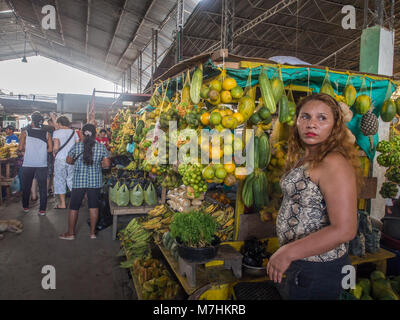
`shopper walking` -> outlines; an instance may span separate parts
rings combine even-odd
[[[79,142],[79,138],[73,129],[70,129],[70,122],[68,118],[64,116],[62,116],[57,119],[57,125],[58,129],[53,133],[53,140],[54,146],[53,150],[54,160],[54,193],[59,196],[59,202],[55,209],[66,209],[66,199],[67,185],[70,192],[72,189],[73,169],[73,165],[68,164],[66,160],[68,153],[76,142]]]
[[[102,168],[108,168],[110,165],[109,153],[103,144],[96,142],[96,129],[94,125],[90,124],[86,124],[82,129],[83,141],[75,144],[67,155],[67,163],[74,164],[74,171],[68,223],[68,232],[60,235],[59,238],[65,240],[71,240],[75,239],[75,229],[78,217],[78,213],[85,194],[87,194],[90,217],[90,238],[96,239],[95,231],[98,218],[98,213],[100,196],[102,185]]]
[[[47,153],[52,151],[52,142],[51,135],[46,131],[42,130],[43,118],[39,112],[34,112],[32,115],[32,125],[22,132],[21,137],[21,141],[18,148],[19,152],[24,156],[22,167],[22,202],[24,213],[29,213],[29,200],[32,183],[35,175],[39,186],[40,202],[39,215],[46,215],[47,197]]]
[[[351,265],[347,252],[346,243],[355,237],[357,230],[357,196],[361,183],[360,164],[356,149],[349,141],[340,106],[333,98],[325,94],[314,94],[301,100],[296,109],[296,119],[289,141],[289,149],[287,157],[287,171],[280,181],[284,197],[277,219],[276,230],[281,247],[272,255],[267,266],[267,272],[271,280],[276,282],[283,298],[290,299],[338,299],[342,290],[341,283],[344,276],[341,269],[346,265]]]

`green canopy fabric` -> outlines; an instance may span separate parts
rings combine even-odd
[[[360,75],[347,74],[342,72],[303,66],[299,67],[281,65],[281,71],[282,79],[285,85],[291,85],[305,86],[313,89],[313,92],[319,92],[328,71],[329,79],[336,94],[341,95],[351,75],[351,81],[359,96],[363,80],[365,80],[365,84],[373,106],[373,112],[379,117],[380,111],[387,96],[391,96],[396,89],[396,85],[391,81],[387,79],[365,75]],[[353,118],[347,125],[355,136],[357,143],[372,162],[376,152],[376,146],[379,140],[378,133],[373,138],[374,146],[371,151],[369,139],[361,133],[359,124],[362,116],[356,113],[353,107]],[[250,69],[234,69],[226,68],[227,74],[236,80],[238,85],[242,87],[249,85],[253,86],[258,84],[258,78],[263,68],[264,67],[261,66],[251,69],[251,80],[248,81]],[[220,70],[209,60],[203,67],[204,79],[209,79],[219,74]],[[170,98],[176,90],[176,84],[180,89],[182,84],[181,79],[172,79],[169,84],[167,93]],[[265,66],[264,69],[270,79],[274,77],[278,76],[278,65],[273,67]]]

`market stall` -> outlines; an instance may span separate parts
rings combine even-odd
[[[294,66],[274,64],[269,61],[232,56],[225,49],[209,55],[204,55],[184,61],[161,76],[148,103],[136,109],[121,109],[115,117],[112,126],[112,149],[117,165],[108,181],[113,211],[147,213],[133,220],[120,233],[122,252],[128,259],[122,266],[131,269],[139,297],[145,299],[178,298],[178,283],[187,297],[230,299],[236,284],[266,280],[265,267],[269,257],[279,247],[275,234],[275,222],[282,198],[279,182],[284,169],[289,131],[293,123],[296,105],[300,98],[314,92],[323,92],[331,95],[340,103],[351,138],[359,149],[365,177],[365,185],[359,200],[359,233],[349,248],[354,265],[372,261],[382,263],[393,256],[379,246],[380,231],[372,226],[368,212],[368,200],[375,197],[377,190],[376,178],[370,176],[370,162],[374,159],[376,151],[386,154],[377,161],[389,167],[398,166],[399,157],[381,143],[377,134],[378,121],[390,122],[400,111],[400,100],[390,100],[396,85],[391,78],[311,66]],[[249,168],[240,161],[237,151],[242,155],[250,138],[254,140],[254,161]],[[167,270],[164,275],[156,272],[152,277],[143,268],[158,263]],[[212,131],[211,140],[195,140],[202,130]],[[205,153],[211,159],[204,164],[200,160]],[[243,273],[237,270],[237,260],[242,261]],[[162,258],[159,263],[154,261],[155,252]],[[382,192],[394,192],[388,185]],[[395,145],[397,140],[386,142]],[[195,149],[195,157],[189,151]]]

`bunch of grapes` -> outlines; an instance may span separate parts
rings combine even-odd
[[[202,169],[200,165],[196,164],[186,164],[186,169],[183,173],[183,177],[182,179],[183,183],[187,186],[191,186],[194,190],[194,194],[195,198],[200,197],[201,193],[207,191],[208,184],[206,182],[202,177]],[[179,170],[181,168],[178,168],[178,172]]]
[[[383,198],[392,198],[392,199],[396,197],[398,191],[397,186],[397,184],[392,182],[386,182],[382,184],[382,186],[380,192],[379,192]]]

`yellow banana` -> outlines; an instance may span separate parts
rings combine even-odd
[[[228,219],[228,223],[227,221],[223,227],[224,228],[228,227],[232,225],[233,225],[234,221],[234,220],[232,217],[229,221]]]

